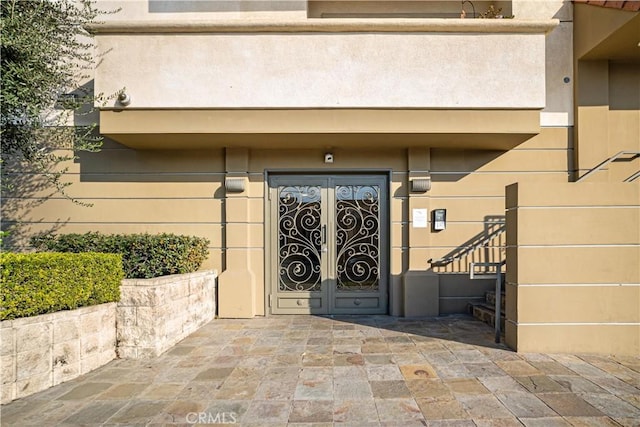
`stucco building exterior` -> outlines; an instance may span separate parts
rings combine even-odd
[[[83,154],[69,168],[70,194],[95,206],[89,209],[53,197],[20,213],[21,225],[31,234],[54,228],[56,232],[166,232],[204,236],[212,242],[206,267],[218,269],[219,317],[248,317],[290,313],[428,316],[464,312],[496,285],[493,279],[471,280],[470,272],[492,274],[497,263],[506,273],[506,342],[517,351],[576,351],[627,354],[640,353],[640,181],[635,174],[640,166],[640,15],[633,2],[574,2],[557,0],[467,1],[172,1],[100,2],[123,10],[91,28],[101,57],[93,82],[96,93],[123,93],[119,99],[99,107],[100,132],[107,138],[100,153]],[[503,19],[477,19],[492,5],[502,10]],[[626,153],[586,177],[590,170],[620,152]]]

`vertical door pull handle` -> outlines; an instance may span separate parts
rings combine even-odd
[[[322,225],[322,244],[326,244],[327,240],[326,229],[326,225]]]

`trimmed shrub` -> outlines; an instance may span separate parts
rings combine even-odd
[[[0,290],[1,301],[0,320],[4,320],[49,313],[81,307],[119,301],[120,297],[120,286],[123,275],[121,255],[97,253],[69,254],[60,253],[2,253],[0,259],[1,271],[0,275],[2,283]]]
[[[61,252],[93,252],[116,253],[122,254],[124,272],[126,278],[151,278],[174,274],[180,274],[194,272],[198,270],[208,255],[208,240],[200,237],[169,234],[152,235],[148,234],[114,235],[105,235],[96,233],[52,235],[33,238],[31,242],[38,250]]]

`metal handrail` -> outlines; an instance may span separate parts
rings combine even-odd
[[[477,262],[470,263],[470,279],[481,279],[494,278],[485,274],[478,276],[473,274],[475,266],[490,267],[488,268],[494,267],[496,270],[495,279],[496,277],[495,304],[495,342],[500,344],[501,336],[501,304],[502,282],[502,266],[507,262],[505,261],[495,263],[481,262],[475,263]]]
[[[436,259],[431,258],[426,261],[434,267],[443,267],[466,256],[471,252],[484,247],[493,239],[506,232],[506,228],[505,223],[501,223],[501,227],[497,228],[496,230],[489,233],[481,238],[475,240],[478,241],[463,247],[464,251],[454,256],[448,256]]]
[[[593,168],[586,173],[575,181],[576,183],[581,181],[593,174],[601,170],[605,166],[623,156],[630,155],[634,156],[629,160],[632,160],[639,156],[640,156],[640,151],[620,151]],[[625,182],[630,182],[634,180],[640,176],[640,170],[628,178],[623,181]]]

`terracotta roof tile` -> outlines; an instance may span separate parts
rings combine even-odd
[[[574,3],[581,3],[596,6],[619,9],[629,11],[640,11],[640,1],[636,0],[618,1],[587,0],[574,0]]]
[[[632,11],[640,11],[640,1],[627,1],[623,2],[625,3],[622,9]]]

